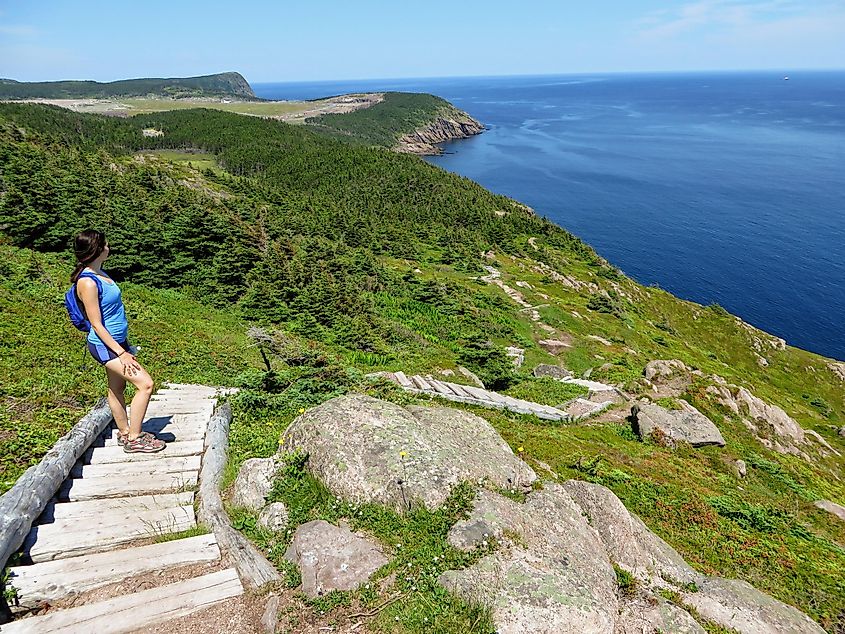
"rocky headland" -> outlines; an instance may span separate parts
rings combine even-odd
[[[438,114],[434,120],[411,133],[403,135],[393,149],[399,152],[426,155],[441,155],[443,151],[439,144],[449,141],[463,139],[482,133],[485,129],[484,125],[466,113],[455,108],[451,108],[446,111]]]

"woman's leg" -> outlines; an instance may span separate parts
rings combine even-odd
[[[143,367],[133,374],[123,375],[123,365],[120,359],[113,359],[105,364],[107,369],[132,383],[136,389],[136,393],[131,402],[131,407],[129,425],[129,441],[134,440],[141,434],[142,425],[153,389],[153,380]]]
[[[121,435],[127,435],[129,431],[129,425],[126,411],[125,400],[125,393],[126,381],[121,373],[117,373],[112,369],[107,366],[106,368],[108,383],[108,401],[116,424]]]

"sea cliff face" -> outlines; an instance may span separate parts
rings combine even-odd
[[[485,126],[464,112],[456,109],[452,109],[437,117],[430,123],[412,132],[401,137],[394,149],[399,152],[412,153],[422,155],[438,155],[444,152],[437,144],[452,140],[467,138],[479,134],[485,130]]]

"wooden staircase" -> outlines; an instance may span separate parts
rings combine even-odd
[[[10,580],[24,606],[41,606],[131,578],[144,578],[164,570],[195,564],[219,562],[221,553],[213,533],[154,543],[149,539],[197,527],[194,505],[206,429],[216,403],[216,389],[204,386],[173,384],[153,395],[143,426],[169,444],[157,454],[127,454],[116,442],[117,429],[113,425],[86,451],[30,531],[22,550],[26,564],[12,568]],[[232,568],[110,599],[47,612],[2,625],[2,633],[96,632],[100,634],[127,632],[179,618],[244,593],[236,571]]]

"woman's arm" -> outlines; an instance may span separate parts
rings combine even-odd
[[[133,355],[129,352],[124,350],[106,329],[103,323],[100,309],[98,288],[96,282],[90,278],[80,277],[77,282],[77,293],[83,304],[86,316],[91,326],[102,342],[120,358],[124,365],[124,372],[127,367],[133,369],[137,364]]]

